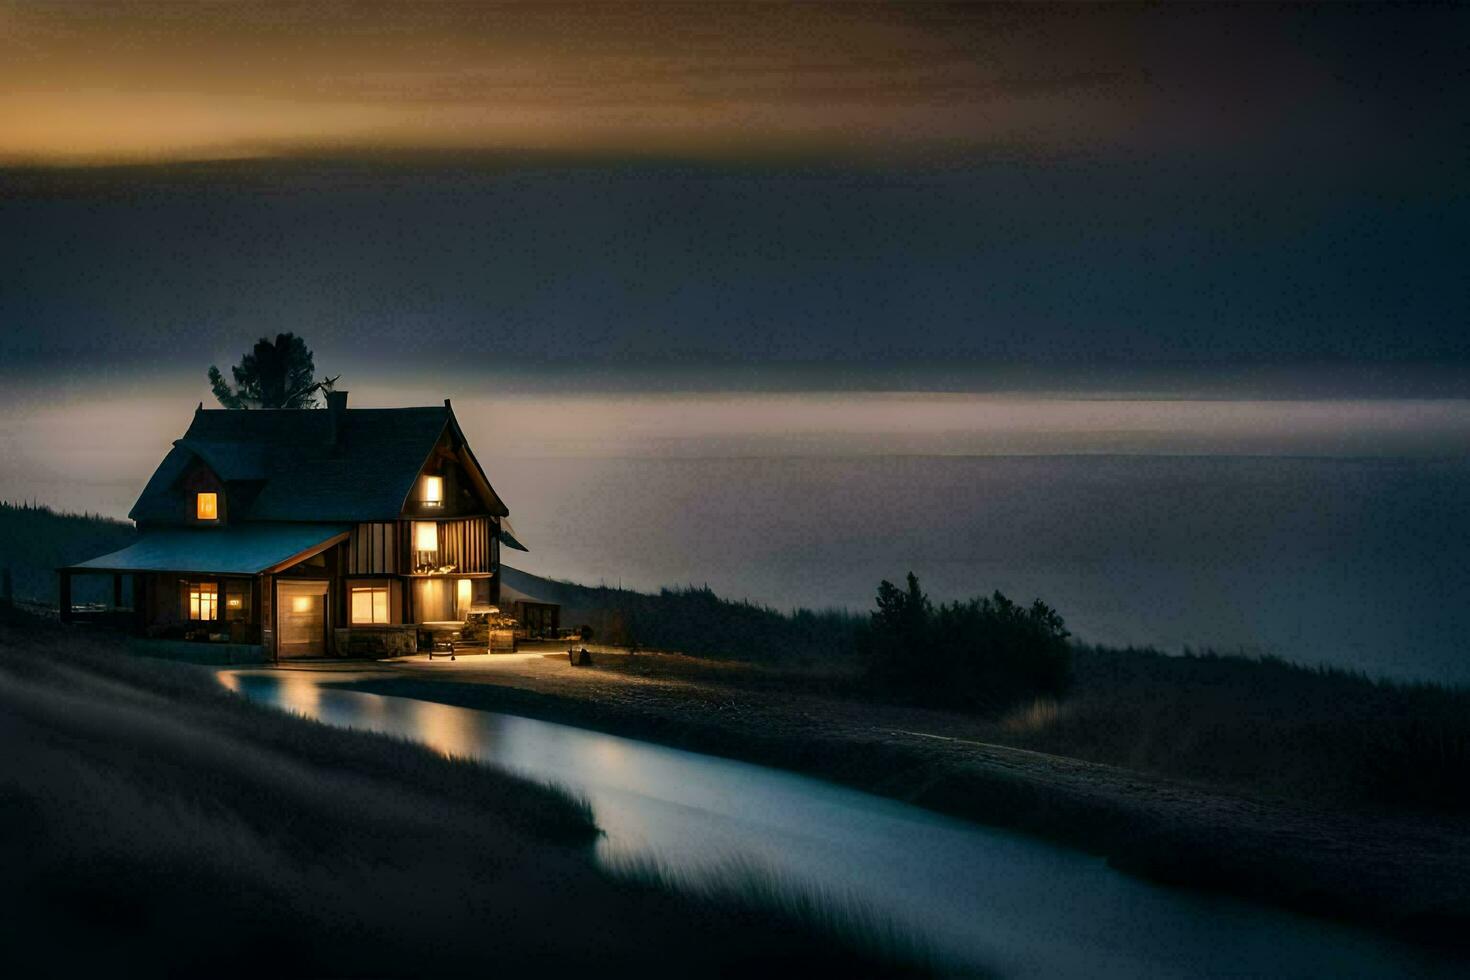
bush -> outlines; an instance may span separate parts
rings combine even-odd
[[[1071,649],[1062,616],[1039,599],[1025,608],[1000,593],[935,607],[921,590],[916,576],[909,572],[905,590],[885,580],[878,586],[876,610],[857,635],[858,651],[867,658],[869,679],[876,685],[932,703],[996,711],[1029,697],[1063,694],[1070,682]]]

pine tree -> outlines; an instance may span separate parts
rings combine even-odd
[[[331,391],[337,377],[316,381],[313,354],[302,339],[289,332],[276,335],[274,343],[263,336],[232,370],[234,387],[226,381],[217,366],[210,366],[208,374],[214,395],[223,407],[233,409],[264,408],[298,409],[315,407],[317,391]]]

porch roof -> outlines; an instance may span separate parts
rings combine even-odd
[[[346,538],[351,525],[270,523],[266,524],[240,524],[217,528],[165,529],[144,532],[136,542],[128,547],[63,569],[80,572],[191,572],[221,574],[255,574],[280,570],[317,553]]]

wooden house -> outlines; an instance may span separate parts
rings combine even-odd
[[[196,410],[192,423],[159,465],[130,514],[140,532],[136,544],[60,571],[62,617],[71,614],[70,581],[75,574],[112,574],[119,607],[124,577],[131,577],[132,625],[139,634],[152,637],[252,645],[269,660],[335,655],[380,656],[413,652],[429,628],[451,627],[498,605],[500,547],[524,549],[513,537],[505,506],[468,444],[447,399],[441,408],[347,409],[347,391],[330,392],[326,410]]]

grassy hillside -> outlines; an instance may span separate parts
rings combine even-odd
[[[1470,813],[1470,688],[1385,681],[1352,672],[1293,664],[1281,659],[1199,652],[1172,656],[1153,649],[1120,649],[1073,643],[1071,688],[1064,698],[1039,698],[1002,712],[972,712],[973,738],[1251,792],[1339,805]],[[635,636],[643,645],[718,660],[745,661],[750,669],[727,670],[714,663],[698,677],[772,692],[808,692],[888,704],[912,701],[906,694],[866,677],[852,641],[861,618],[840,613],[783,612],[719,598],[706,589],[665,590],[657,595],[555,582],[507,568],[504,580],[523,592],[563,603],[563,623],[592,623],[599,637],[616,644]],[[663,662],[645,658],[643,669],[659,671]]]
[[[593,587],[539,577],[508,566],[501,566],[504,583],[528,595],[562,605],[562,626],[591,625],[595,642],[683,652],[692,655],[758,661],[777,660],[787,665],[831,663],[849,657],[855,631],[864,618],[844,611],[795,610],[789,614],[746,601],[737,602],[719,598],[709,587],[664,588],[657,595],[603,586]]]
[[[53,605],[57,602],[57,567],[86,560],[125,547],[134,540],[136,533],[131,524],[95,515],[58,513],[48,507],[0,501],[0,568],[11,569],[15,597]],[[73,597],[77,603],[107,601],[111,596],[111,581],[103,576],[79,576],[74,580]]]
[[[652,873],[614,874],[598,867],[592,853],[595,813],[564,792],[398,740],[318,724],[231,696],[207,670],[128,656],[108,636],[0,610],[0,866],[0,970],[11,976],[136,976],[703,975],[752,972],[777,966],[863,975],[905,971],[909,953],[860,952],[859,934],[897,950],[903,943],[858,915],[751,875],[720,894],[688,894]]]
[[[1470,811],[1470,690],[1374,680],[1354,673],[1301,666],[1280,660],[1203,653],[1186,656],[1075,645],[1073,690],[1062,700],[1044,699],[994,720],[987,737],[1003,743],[1134,768],[1180,778],[1348,803]],[[707,588],[667,589],[651,594],[550,580],[505,566],[504,582],[522,592],[563,605],[563,625],[590,624],[597,640],[758,664],[759,683],[787,689],[807,685],[845,696],[870,699],[892,696],[860,682],[852,641],[864,617],[842,612],[779,611],[758,605],[721,599]],[[129,525],[94,516],[58,514],[45,507],[0,504],[0,561],[12,568],[17,596],[55,602],[54,567],[125,546],[136,534]],[[89,596],[85,577],[78,579],[78,601],[105,600],[106,580],[91,583]]]

